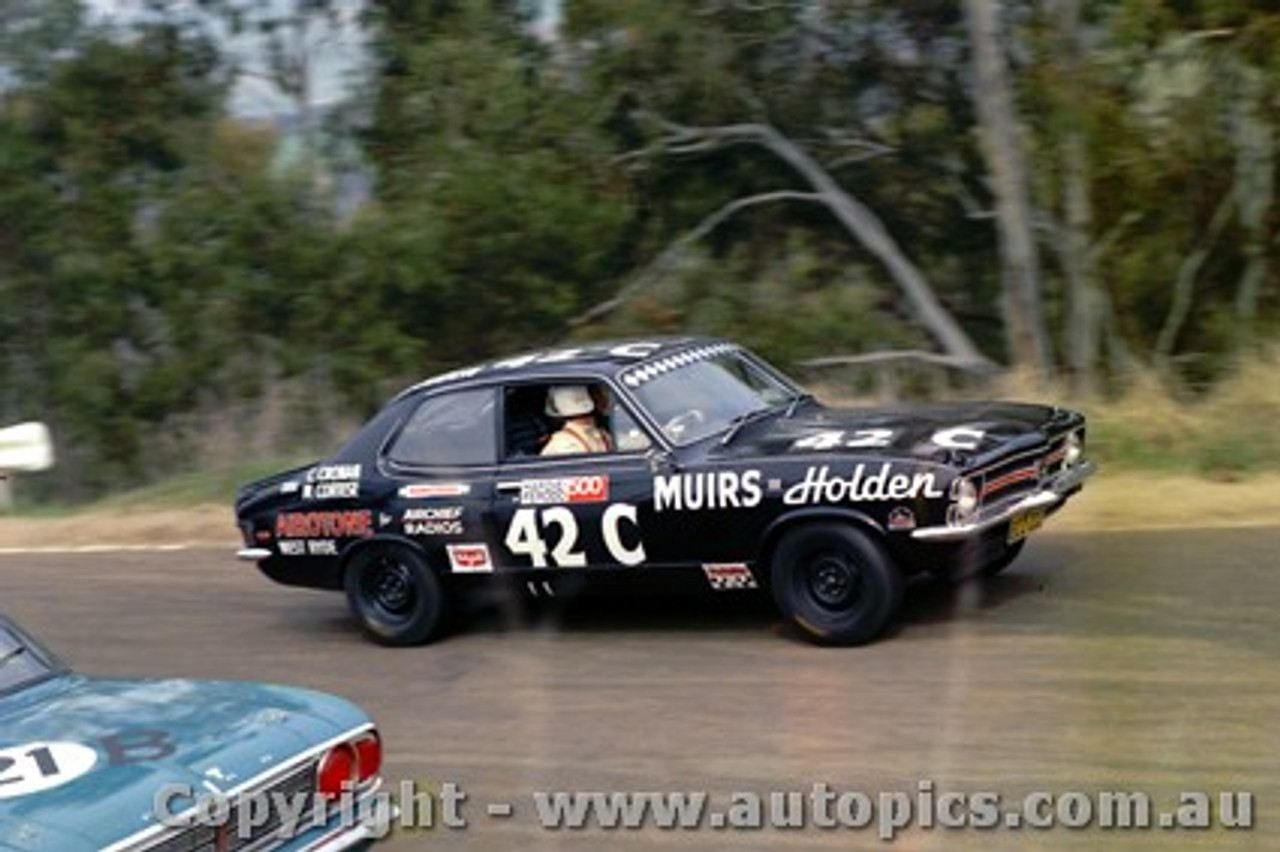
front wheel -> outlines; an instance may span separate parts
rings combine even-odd
[[[904,590],[903,576],[877,541],[848,524],[809,524],[786,533],[775,551],[771,566],[771,580],[775,601],[782,615],[796,624],[818,643],[837,645],[854,645],[869,642],[883,631],[899,610]]]
[[[419,644],[437,636],[443,630],[448,610],[447,592],[441,578],[427,563],[422,555],[407,545],[391,542],[377,542],[366,546],[354,555],[345,572],[344,585],[350,609],[368,634],[379,643],[396,646]]]

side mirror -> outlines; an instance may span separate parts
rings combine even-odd
[[[646,452],[645,457],[651,472],[655,474],[666,472],[673,470],[675,466],[671,453],[663,449],[654,447]]]
[[[39,422],[28,422],[0,429],[0,475],[9,472],[33,472],[45,470],[53,466],[54,462],[53,443],[47,426]]]

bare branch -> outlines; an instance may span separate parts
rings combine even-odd
[[[1229,221],[1235,206],[1235,194],[1228,191],[1220,202],[1209,225],[1209,230],[1201,246],[1185,257],[1180,265],[1174,285],[1173,300],[1155,345],[1155,357],[1158,364],[1166,365],[1173,350],[1177,336],[1191,308],[1195,280],[1200,270]]]
[[[744,209],[765,204],[788,200],[815,202],[823,201],[816,193],[781,190],[736,199],[724,205],[670,245],[651,263],[613,297],[587,310],[569,321],[571,327],[581,326],[600,318],[614,311],[641,290],[657,281],[661,275],[666,273],[692,244],[704,237],[729,218]]]
[[[893,149],[885,148],[881,150],[868,150],[860,153],[847,155],[830,161],[827,165],[828,170],[834,170],[866,162],[889,154],[894,153]]]
[[[881,262],[910,302],[918,319],[950,355],[973,364],[990,363],[939,300],[920,270],[912,263],[873,211],[840,185],[824,167],[794,142],[767,123],[751,122],[705,127],[690,127],[646,111],[638,111],[635,116],[662,129],[666,133],[653,150],[671,153],[705,152],[744,142],[759,145],[788,165],[812,188],[813,192],[801,195],[824,204],[852,237]],[[731,215],[738,208],[731,205],[708,218],[714,220],[720,215]],[[593,308],[589,316],[600,315]]]
[[[954,356],[921,350],[889,350],[843,356],[829,356],[812,359],[800,362],[800,366],[808,368],[823,368],[849,366],[862,366],[913,361],[942,366],[973,372],[982,372],[980,365]]]

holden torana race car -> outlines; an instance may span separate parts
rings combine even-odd
[[[376,727],[362,711],[342,699],[311,691],[264,684],[178,680],[108,680],[76,675],[11,621],[0,617],[0,851],[9,852],[225,852],[229,850],[336,850],[365,847],[389,829],[390,805],[380,800],[382,747]]]
[[[963,403],[897,410],[838,411],[826,408],[763,360],[733,343],[701,337],[596,344],[531,353],[438,376],[402,391],[330,458],[241,487],[235,506],[245,547],[237,554],[280,583],[345,590],[351,609],[371,636],[388,644],[418,643],[439,634],[460,584],[505,575],[549,593],[571,578],[693,576],[714,590],[768,588],[783,615],[820,643],[858,644],[880,635],[898,611],[906,577],[916,573],[999,572],[1016,557],[1028,534],[1081,487],[1094,466],[1084,459],[1085,421],[1079,413],[1051,406],[1005,403]]]

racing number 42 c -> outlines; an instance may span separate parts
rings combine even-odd
[[[529,558],[533,567],[586,567],[588,558],[581,548],[581,531],[575,514],[566,506],[552,506],[540,509],[524,507],[516,510],[503,543],[512,554]],[[637,539],[632,546],[623,541],[622,527],[624,522],[638,532],[637,511],[635,505],[619,503],[606,507],[601,520],[601,534],[606,549],[612,561],[627,566],[642,564],[646,558],[643,544],[634,532],[628,537]],[[553,543],[548,543],[548,533],[553,537]]]

